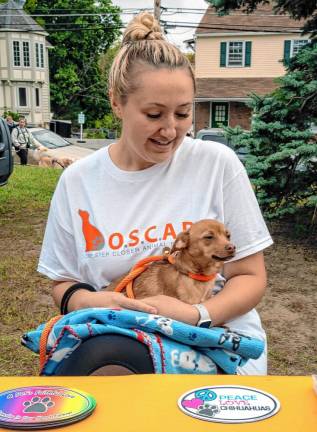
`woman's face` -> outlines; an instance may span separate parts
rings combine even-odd
[[[142,70],[139,74],[135,73],[137,89],[133,93],[129,94],[125,103],[112,99],[113,108],[115,112],[122,120],[122,134],[117,144],[110,148],[110,155],[113,160],[122,170],[140,170],[170,159],[183,140],[192,123],[192,106],[194,94],[193,82],[191,77],[186,69],[177,69],[173,70],[165,69],[155,70],[148,68]]]

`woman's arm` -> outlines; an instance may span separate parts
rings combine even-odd
[[[208,310],[215,326],[221,325],[249,311],[258,304],[264,294],[266,286],[266,274],[263,253],[259,252],[237,261],[225,264],[224,269],[224,275],[227,280],[224,287],[219,293],[203,303]],[[196,325],[199,318],[199,314],[195,307],[182,302],[174,298],[163,296],[157,296],[144,299],[145,302],[157,308],[159,314],[191,324]]]
[[[68,303],[68,312],[84,308],[95,307],[122,308],[135,310],[153,314],[157,314],[157,308],[142,301],[127,298],[121,293],[103,291],[95,292],[91,292],[84,289],[79,289],[73,293]],[[53,287],[53,298],[58,308],[60,308],[62,298],[66,290],[78,281],[68,281],[66,282],[54,282]]]

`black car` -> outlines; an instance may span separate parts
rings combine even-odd
[[[13,160],[11,146],[12,148],[10,133],[8,128],[4,119],[0,117],[0,187],[6,184],[13,170]]]

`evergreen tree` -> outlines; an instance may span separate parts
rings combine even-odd
[[[310,44],[301,50],[291,62],[287,74],[283,77],[278,79],[280,87],[269,95],[262,97],[252,95],[251,107],[253,111],[252,123],[250,132],[244,132],[239,128],[227,128],[227,132],[233,141],[235,147],[247,147],[250,153],[246,160],[246,167],[260,204],[267,218],[282,218],[291,215],[297,220],[312,220],[317,201],[317,150],[316,137],[311,128],[312,123],[317,123],[317,44]]]
[[[104,115],[110,109],[107,94],[107,84],[100,74],[99,61],[101,53],[107,50],[119,35],[121,26],[119,8],[111,5],[111,0],[100,0],[96,2],[92,0],[28,0],[25,6],[29,13],[48,15],[44,17],[38,17],[37,21],[49,32],[48,40],[52,46],[49,53],[51,102],[53,111],[56,117],[76,119],[80,111],[84,111],[90,123]]]

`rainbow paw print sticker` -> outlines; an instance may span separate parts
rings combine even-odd
[[[0,393],[0,427],[15,429],[43,429],[66,425],[84,419],[92,413],[96,406],[96,401],[92,396],[84,392],[78,390],[55,386],[36,386],[30,387],[16,388]]]

